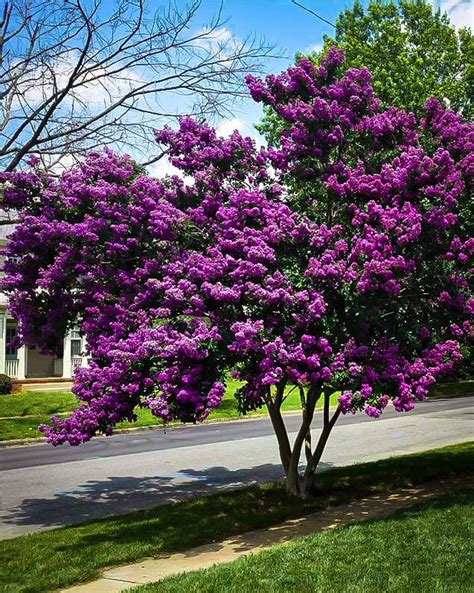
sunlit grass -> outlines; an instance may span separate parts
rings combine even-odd
[[[161,582],[133,589],[138,593],[251,593],[281,593],[310,591],[314,593],[428,593],[435,592],[470,593],[474,584],[473,557],[474,491],[464,491],[429,500],[409,509],[397,512],[393,517],[340,528],[330,532],[314,534],[231,563],[166,579]]]

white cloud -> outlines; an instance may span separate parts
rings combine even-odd
[[[227,27],[220,27],[215,29],[203,28],[199,30],[195,35],[200,37],[194,42],[197,47],[201,47],[205,51],[225,59],[238,51],[244,44],[242,40],[235,36],[233,34]]]
[[[447,10],[451,22],[454,26],[459,28],[466,27],[474,27],[474,3],[470,0],[460,0],[456,2],[454,1],[449,2],[452,6]]]
[[[314,44],[305,48],[303,51],[303,53],[307,54],[314,53],[319,53],[323,48],[323,43],[321,42]]]
[[[217,136],[229,137],[236,130],[240,133],[242,133],[245,127],[245,122],[238,118],[235,117],[222,120],[216,129]]]
[[[50,155],[41,155],[43,166],[49,170],[53,173],[58,175],[67,170],[70,170],[76,162],[76,160],[72,154],[66,153],[54,157]]]
[[[63,102],[70,106],[75,102],[83,103],[89,109],[99,109],[109,105],[116,99],[141,84],[145,80],[133,70],[125,69],[120,73],[112,75],[108,73],[106,68],[97,68],[93,74],[94,79],[100,76],[99,80],[89,80],[91,76],[86,74],[76,82],[77,87],[72,89],[66,96]],[[78,51],[71,50],[56,59],[53,63],[47,66],[38,66],[35,72],[29,73],[28,80],[36,80],[34,85],[20,80],[19,85],[23,98],[30,106],[34,106],[51,96],[55,89],[60,90],[64,89],[67,85],[79,58]]]
[[[252,138],[256,144],[257,149],[265,144],[264,139],[254,127],[252,123],[247,120],[237,117],[230,117],[232,118],[223,119],[216,128],[217,135],[223,137],[229,137],[236,130],[243,136]]]
[[[474,0],[433,0],[432,3],[435,9],[440,8],[442,12],[446,12],[448,15],[452,25],[457,28],[468,27],[474,28]]]
[[[161,178],[167,175],[175,175],[183,177],[183,174],[181,170],[173,166],[165,154],[160,160],[153,164],[148,167],[148,171],[150,176],[158,178]]]
[[[152,165],[148,166],[148,174],[152,177],[160,179],[166,176],[177,176],[183,179],[184,183],[189,186],[194,184],[194,180],[192,176],[186,175],[182,171],[171,164],[167,155],[164,155],[161,159]]]
[[[212,30],[208,28],[204,28],[199,31],[199,34],[206,36],[200,40],[199,39],[199,43],[204,44],[211,44],[215,46],[218,46],[228,42],[233,39],[233,35],[231,31],[226,27],[221,27],[216,29]]]

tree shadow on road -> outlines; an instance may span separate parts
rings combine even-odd
[[[4,511],[3,522],[8,525],[27,526],[34,528],[48,528],[74,524],[114,515],[121,515],[135,510],[144,509],[163,504],[257,484],[272,482],[279,482],[284,478],[280,464],[265,464],[253,468],[232,470],[222,466],[211,467],[202,470],[190,469],[181,469],[169,475],[140,477],[127,476],[123,477],[110,476],[101,480],[91,480],[71,490],[56,493],[53,499],[26,498],[18,507]],[[322,468],[328,468],[330,464],[322,464]]]

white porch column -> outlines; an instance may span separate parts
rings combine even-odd
[[[85,338],[83,336],[81,339],[81,352],[82,354],[81,367],[88,367],[89,365],[88,363],[89,357],[85,354],[86,346]]]
[[[4,313],[0,315],[0,373],[4,374],[6,365],[6,316]]]
[[[17,353],[18,361],[18,366],[17,379],[25,379],[27,372],[27,358],[28,352],[26,347],[24,345],[18,349]]]
[[[62,378],[66,378],[70,379],[72,376],[72,371],[71,348],[71,335],[69,331],[64,338],[63,357],[63,371]]]

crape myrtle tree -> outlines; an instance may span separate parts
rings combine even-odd
[[[341,414],[361,412],[377,419],[390,402],[398,412],[407,412],[425,398],[430,387],[462,359],[467,343],[474,300],[469,297],[468,272],[474,246],[467,224],[473,165],[473,128],[431,98],[421,119],[395,108],[382,109],[373,92],[368,69],[343,69],[343,51],[332,47],[318,68],[305,59],[281,74],[262,80],[249,76],[247,82],[254,99],[272,107],[286,123],[276,147],[256,149],[254,142],[234,132],[230,138],[218,138],[214,129],[186,117],[176,130],[166,127],[155,134],[183,176],[151,179],[127,157],[109,152],[93,153],[80,165],[55,180],[34,169],[2,175],[4,207],[22,210],[22,222],[11,235],[4,285],[9,294],[12,311],[19,321],[19,340],[49,352],[72,324],[79,323],[92,358],[89,367],[76,370],[73,390],[81,404],[68,418],[52,418],[50,425],[41,427],[50,443],[78,445],[98,434],[110,435],[117,422],[136,419],[136,408],[148,408],[163,421],[201,422],[222,400],[228,373],[244,383],[236,393],[241,413],[267,406],[277,438],[289,494],[311,495],[315,472],[331,430]],[[288,436],[280,406],[292,389],[300,393],[302,413],[301,424],[293,443]],[[311,425],[318,400],[323,400],[323,427],[318,439],[311,440]],[[331,395],[338,394],[337,409],[330,408]],[[307,459],[302,471],[300,457]]]

